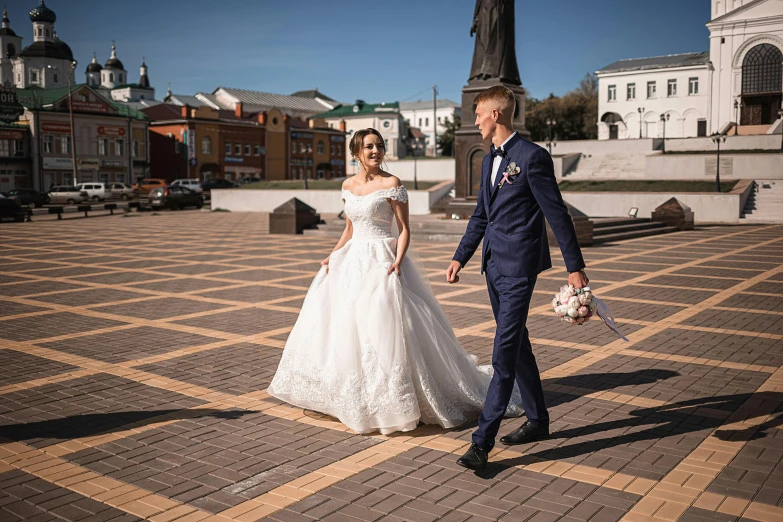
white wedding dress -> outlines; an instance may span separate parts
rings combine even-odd
[[[295,325],[289,336],[277,371],[268,389],[269,394],[295,406],[333,416],[357,433],[409,431],[420,422],[452,428],[479,416],[492,375],[492,366],[477,366],[475,357],[468,354],[457,339],[424,274],[420,273],[407,255],[400,268],[401,276],[386,272],[395,259],[397,240],[392,234],[393,211],[389,200],[408,202],[408,194],[403,186],[358,196],[346,190],[342,191],[346,214],[353,223],[353,236],[344,246],[331,254],[329,268],[322,267],[312,282]],[[521,400],[516,386],[507,415],[522,415]]]

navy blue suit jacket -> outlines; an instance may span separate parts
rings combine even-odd
[[[489,153],[483,158],[481,183],[476,208],[454,257],[464,267],[474,254],[483,238],[482,262],[481,273],[485,271],[488,251],[490,252],[500,275],[514,277],[533,277],[552,266],[545,225],[545,218],[549,223],[559,244],[568,272],[582,270],[585,265],[572,220],[564,203],[556,181],[552,159],[546,150],[522,138],[517,134],[504,146],[505,156],[501,162],[494,188],[490,185],[492,158]],[[512,178],[512,182],[498,186],[505,170],[512,160],[521,169],[519,174]]]

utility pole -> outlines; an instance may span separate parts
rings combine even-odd
[[[437,158],[437,95],[437,86],[433,85],[432,89],[433,89],[433,140],[434,153],[433,156]]]

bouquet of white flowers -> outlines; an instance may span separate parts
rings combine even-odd
[[[573,324],[582,325],[595,315],[599,316],[607,326],[620,336],[623,340],[628,341],[626,337],[621,334],[614,323],[614,318],[606,304],[591,292],[590,287],[576,288],[571,285],[562,286],[552,301],[553,311],[562,320]]]

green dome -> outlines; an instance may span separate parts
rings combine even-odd
[[[36,7],[30,11],[30,18],[32,22],[44,22],[55,23],[56,19],[56,14],[52,10],[45,6],[44,0],[40,0],[40,4]]]

